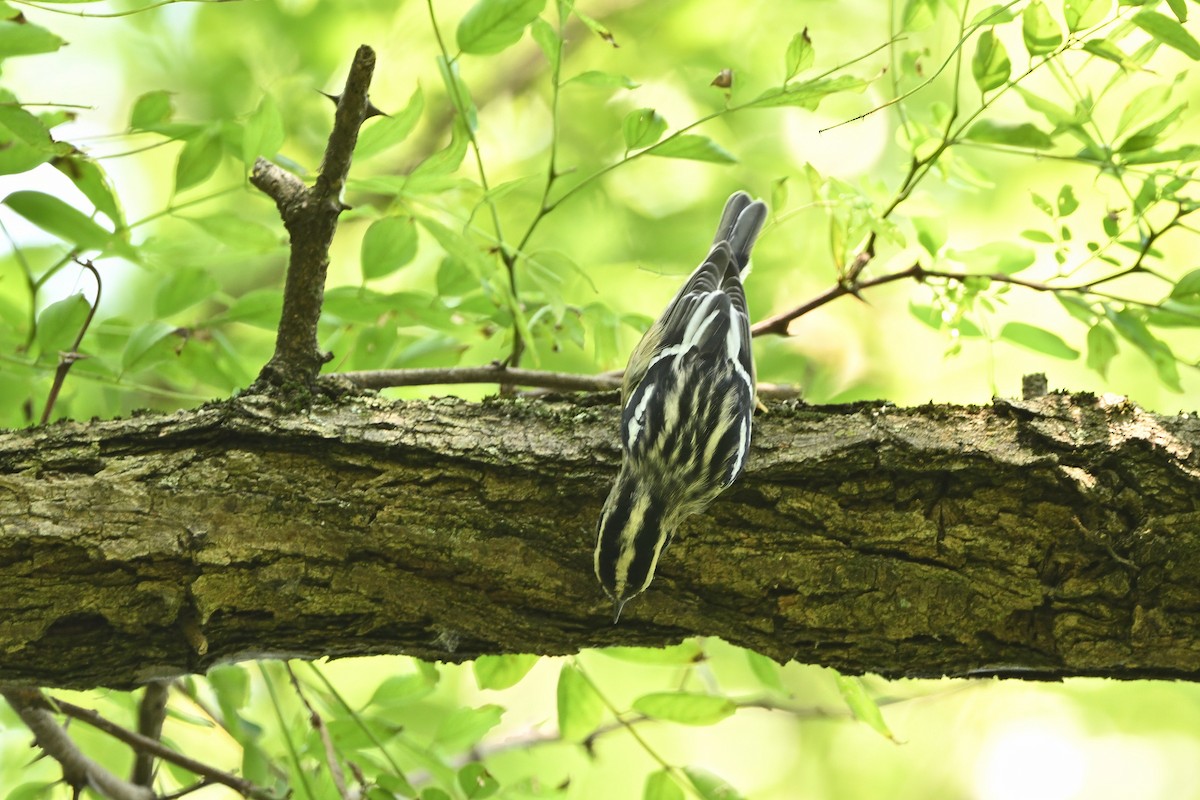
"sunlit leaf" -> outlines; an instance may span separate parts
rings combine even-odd
[[[1064,7],[1064,15],[1068,28],[1072,33],[1095,25],[1103,19],[1108,11],[1112,0],[1065,0]]]
[[[54,52],[67,43],[62,38],[46,29],[24,20],[19,22],[12,19],[0,20],[0,60],[14,57]]]
[[[668,127],[668,123],[656,110],[649,108],[642,108],[633,111],[626,115],[622,124],[622,131],[625,143],[627,149],[637,149],[649,146],[659,140]]]
[[[418,86],[411,96],[404,109],[393,115],[375,118],[365,125],[360,132],[355,148],[354,155],[356,160],[369,158],[405,140],[419,121],[424,108],[424,98],[422,89]]]
[[[1118,351],[1117,341],[1108,325],[1097,324],[1089,328],[1086,340],[1087,353],[1086,360],[1087,366],[1097,372],[1103,377],[1107,378],[1107,371],[1111,361]]]
[[[564,740],[575,742],[583,741],[586,737],[593,733],[605,716],[606,707],[602,699],[591,684],[578,668],[572,664],[564,664],[560,672],[557,687],[557,715],[560,734]]]
[[[815,52],[812,41],[807,28],[794,35],[789,43],[785,57],[785,80],[789,80],[799,73],[812,65],[815,58]]]
[[[980,34],[972,61],[972,74],[977,85],[982,92],[990,91],[1004,85],[1008,80],[1011,70],[1011,63],[1003,44],[989,28]]]
[[[692,639],[688,639],[678,644],[661,648],[621,647],[612,647],[599,650],[601,654],[633,663],[667,665],[686,665],[696,663],[703,658],[703,651],[698,643]]]
[[[465,53],[481,55],[500,52],[518,41],[527,26],[535,20],[544,8],[545,0],[477,0],[460,21],[456,34],[457,46]]]
[[[1062,34],[1058,24],[1042,0],[1034,0],[1022,11],[1022,32],[1027,51],[1032,56],[1044,55],[1053,52],[1062,42]]]
[[[687,692],[657,692],[641,696],[633,702],[633,709],[649,717],[688,725],[703,726],[714,724],[736,713],[737,705],[727,697]]]
[[[129,127],[134,130],[151,130],[161,123],[169,121],[173,117],[174,111],[170,93],[162,90],[156,90],[144,94],[138,97],[132,108]]]
[[[416,255],[418,240],[415,223],[411,217],[390,216],[374,221],[364,235],[362,240],[360,262],[364,280],[371,280],[387,276],[411,262]]]
[[[649,148],[646,152],[651,155],[666,157],[718,163],[735,163],[737,159],[725,149],[707,137],[699,135],[686,134],[673,136]]]
[[[862,92],[869,83],[861,78],[847,75],[842,75],[834,78],[822,78],[786,84],[784,87],[769,89],[744,106],[748,108],[761,108],[781,106],[793,106],[815,110],[823,99],[838,92]]]
[[[1060,190],[1057,200],[1058,213],[1060,217],[1065,217],[1071,215],[1079,206],[1079,202],[1075,196],[1072,185],[1066,184]]]
[[[97,162],[81,153],[75,152],[68,156],[56,158],[51,162],[57,169],[68,177],[90,202],[118,228],[124,227],[124,218],[119,202],[107,175]]]
[[[38,315],[36,339],[43,355],[53,357],[59,352],[69,349],[79,333],[91,307],[86,298],[80,292],[48,304]]]
[[[974,272],[1012,274],[1022,271],[1032,265],[1036,259],[1036,254],[1032,249],[1012,242],[993,242],[967,251],[949,250],[947,256],[966,265]]]
[[[1001,339],[1023,346],[1031,350],[1062,359],[1071,360],[1078,358],[1079,352],[1065,343],[1058,335],[1039,327],[1027,323],[1014,321],[1006,323],[999,333]]]
[[[594,70],[589,70],[576,75],[564,82],[564,85],[577,84],[593,87],[631,89],[637,88],[639,84],[627,76],[618,74]]]
[[[139,327],[130,337],[123,353],[121,362],[122,370],[127,372],[146,368],[174,354],[176,327],[159,320],[154,320]]]
[[[1143,9],[1133,16],[1131,21],[1158,41],[1183,53],[1193,60],[1200,60],[1200,44],[1179,22],[1157,12],[1147,9]]]
[[[865,723],[878,733],[888,739],[895,741],[894,736],[887,725],[877,703],[867,692],[860,678],[852,676],[846,676],[839,673],[835,675],[835,681],[840,694],[855,718]]]
[[[433,745],[445,753],[455,753],[460,752],[478,743],[486,733],[499,724],[505,709],[498,705],[488,704],[475,708],[465,707],[457,708],[444,715],[433,740]]]
[[[201,183],[214,173],[220,162],[224,150],[217,130],[212,127],[207,127],[187,139],[177,161],[175,176],[176,192],[181,191]]]
[[[683,771],[702,800],[741,800],[741,795],[732,786],[716,775],[703,769],[689,766],[683,768]]]
[[[905,31],[915,32],[929,27],[936,19],[938,0],[906,0],[901,19],[901,28]]]
[[[1118,335],[1127,340],[1148,357],[1155,367],[1160,380],[1172,391],[1181,392],[1182,388],[1179,378],[1177,364],[1171,349],[1167,344],[1152,334],[1141,317],[1129,309],[1119,309],[1106,305],[1105,313]]]
[[[664,768],[651,773],[647,777],[641,800],[684,800],[684,793],[670,773]]]
[[[981,119],[972,125],[965,135],[968,140],[1036,149],[1050,149],[1053,145],[1052,137],[1031,123],[1007,124],[988,119]]]
[[[552,72],[557,71],[560,64],[560,48],[562,44],[562,40],[553,26],[544,19],[539,17],[532,21],[530,28],[531,34],[549,63]]]
[[[467,800],[482,800],[495,794],[500,789],[500,785],[496,780],[481,763],[473,762],[464,766],[457,774],[457,782],[460,789]]]
[[[184,266],[171,271],[159,286],[155,296],[155,314],[160,318],[169,317],[208,299],[219,286],[218,282],[208,270],[193,266]]]
[[[764,687],[780,693],[787,693],[780,675],[780,666],[773,660],[752,650],[746,650],[745,653],[752,672]]]
[[[505,654],[501,655],[482,655],[474,662],[473,669],[477,684],[482,689],[503,690],[515,685],[537,664],[539,656],[531,654]]]
[[[18,191],[9,195],[3,202],[15,212],[43,230],[85,251],[103,251],[112,244],[112,234],[77,209],[54,196],[35,191]]]
[[[264,95],[258,107],[246,122],[242,140],[243,148],[242,156],[245,164],[252,165],[258,155],[269,159],[276,154],[285,141],[285,134],[282,116],[276,103],[270,95]]]

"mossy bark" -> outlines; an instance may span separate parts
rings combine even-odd
[[[690,519],[665,553],[650,591],[630,603],[618,626],[590,570],[595,520],[619,460],[616,405],[601,399],[469,403],[458,401],[395,404],[375,398],[351,398],[296,414],[248,397],[176,414],[0,433],[0,683],[124,687],[238,658],[406,653],[429,659],[460,660],[497,652],[567,653],[602,645],[660,645],[691,635],[713,635],[771,656],[893,676],[1000,673],[1040,678],[1074,675],[1200,678],[1200,427],[1193,416],[1164,417],[1087,396],[1052,396],[979,408],[776,405],[758,419],[748,472],[703,515]]]

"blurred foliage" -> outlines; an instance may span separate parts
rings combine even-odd
[[[389,115],[368,120],[360,137],[333,259],[320,334],[337,370],[486,364],[503,358],[551,370],[590,372],[620,367],[637,335],[706,248],[714,215],[728,192],[745,187],[773,206],[747,292],[757,320],[779,320],[755,345],[762,380],[803,384],[810,399],[983,400],[1039,369],[1067,388],[1122,392],[1160,409],[1199,389],[1200,270],[1195,263],[1194,188],[1200,129],[1194,106],[1200,45],[1184,1],[1023,0],[995,5],[948,0],[723,4],[717,0],[508,0],[186,3],[0,2],[0,235],[0,427],[36,424],[68,363],[50,418],[122,415],[144,406],[167,410],[227,396],[248,384],[271,353],[287,249],[274,207],[245,181],[254,159],[265,156],[310,181],[318,169],[340,79],[357,43],[379,50],[373,101]],[[1075,681],[1058,690],[999,683],[892,683],[846,678],[794,664],[784,667],[716,642],[694,641],[660,651],[615,650],[562,660],[496,655],[462,668],[401,659],[224,667],[176,686],[166,740],[295,798],[337,797],[334,762],[359,797],[598,797],[1184,797],[1200,792],[1195,687]],[[51,762],[30,762],[16,718],[4,708],[0,779],[9,799],[68,796]],[[71,730],[92,758],[124,771],[129,752],[79,725]],[[86,700],[131,725],[133,696],[92,692]],[[164,765],[162,791],[191,784],[195,777]],[[308,707],[330,733],[324,744]]]

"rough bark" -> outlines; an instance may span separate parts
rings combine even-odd
[[[456,661],[494,652],[565,653],[600,645],[661,645],[693,634],[714,635],[772,656],[894,676],[1003,673],[1046,678],[1068,675],[1200,678],[1200,425],[1194,416],[1159,417],[1126,403],[1081,396],[1053,396],[980,408],[776,405],[759,418],[748,472],[704,515],[692,518],[666,552],[651,590],[631,602],[618,626],[590,570],[595,518],[618,461],[615,405],[608,400],[395,403],[360,397],[293,415],[249,397],[177,414],[81,424],[67,423],[0,436],[0,683],[123,687],[237,658],[400,653]]]

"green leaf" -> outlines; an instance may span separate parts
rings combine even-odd
[[[855,718],[865,723],[878,733],[888,739],[895,742],[895,738],[888,727],[876,702],[867,693],[860,679],[856,677],[842,675],[838,672],[835,676],[835,681],[840,694]]]
[[[1009,275],[1022,271],[1032,265],[1036,259],[1036,253],[1031,249],[1019,244],[1007,242],[993,242],[967,251],[949,250],[947,256],[969,267],[975,273],[998,273]]]
[[[1117,147],[1117,152],[1126,153],[1148,149],[1157,144],[1161,136],[1168,128],[1172,126],[1186,108],[1186,104],[1179,104],[1174,107],[1162,118],[1140,129],[1131,135]]]
[[[633,709],[649,717],[688,725],[701,726],[710,725],[727,718],[736,712],[738,706],[727,697],[687,692],[658,692],[644,695],[634,701]]]
[[[134,130],[153,130],[159,125],[172,119],[174,111],[170,93],[162,90],[147,92],[137,98],[132,108],[129,127]]]
[[[58,352],[68,350],[72,345],[90,311],[91,306],[83,294],[77,293],[47,305],[38,315],[36,339],[43,356],[55,357]]]
[[[195,225],[226,247],[231,250],[259,253],[266,253],[282,247],[280,234],[267,226],[232,212],[217,212],[201,217],[186,217],[187,221]]]
[[[747,108],[760,108],[784,106],[792,106],[815,110],[823,99],[833,94],[849,91],[858,93],[864,90],[868,84],[866,80],[848,75],[844,75],[833,78],[821,78],[793,83],[768,90],[742,107]]]
[[[741,795],[730,785],[722,779],[710,772],[696,767],[684,767],[683,771],[702,800],[741,800]]]
[[[1079,203],[1073,192],[1073,187],[1068,184],[1061,187],[1057,200],[1057,206],[1059,217],[1066,217],[1070,215],[1079,207]]]
[[[1181,302],[1200,304],[1200,269],[1195,269],[1184,275],[1172,288],[1170,297]]]
[[[1102,324],[1095,324],[1088,331],[1086,340],[1087,354],[1086,362],[1088,367],[1099,373],[1102,377],[1107,378],[1107,371],[1112,359],[1118,353],[1118,347],[1116,339],[1109,327]]]
[[[1062,359],[1071,360],[1078,358],[1079,352],[1065,343],[1059,336],[1049,331],[1036,326],[1021,322],[1009,322],[1004,325],[999,334],[1000,338],[1025,347],[1031,350]]]
[[[594,70],[590,70],[576,75],[566,81],[562,85],[576,84],[604,88],[610,88],[633,89],[640,85],[625,75]]]
[[[15,105],[0,105],[0,175],[17,174],[28,171],[41,164],[51,160],[56,154],[56,146],[46,126],[34,115]],[[14,103],[18,102],[9,95],[0,101]]]
[[[174,355],[175,342],[170,340],[175,336],[176,327],[160,320],[153,320],[138,328],[130,337],[123,352],[121,363],[123,372],[135,371],[149,367]]]
[[[1096,312],[1091,303],[1072,293],[1062,292],[1053,292],[1054,296],[1071,316],[1077,320],[1089,326],[1093,324],[1096,318]]]
[[[285,134],[283,120],[277,105],[271,95],[264,95],[257,109],[248,119],[244,129],[242,143],[242,154],[244,163],[249,166],[253,165],[256,158],[260,155],[269,159],[275,156],[285,141]]]
[[[63,39],[46,29],[26,21],[17,21],[13,19],[0,20],[0,60],[12,57],[54,52],[67,43]]]
[[[802,71],[812,66],[815,58],[815,51],[806,26],[801,32],[794,35],[788,45],[785,58],[785,81],[789,80]]]
[[[234,300],[230,307],[209,322],[214,323],[240,322],[268,330],[275,331],[278,326],[282,309],[282,291],[278,288],[270,288],[249,291]]]
[[[394,115],[376,118],[361,130],[354,152],[355,159],[366,159],[404,141],[410,134],[419,120],[424,108],[423,90],[418,86],[413,93],[404,109]]]
[[[662,648],[622,647],[609,647],[598,651],[604,655],[632,663],[677,666],[696,664],[704,658],[703,650],[695,640],[688,639],[678,644]]]
[[[668,123],[656,110],[649,108],[642,108],[633,111],[626,115],[622,124],[622,130],[626,148],[630,150],[646,147],[657,142],[668,127]]]
[[[3,202],[18,214],[41,229],[83,250],[103,251],[112,245],[112,235],[88,216],[56,197],[35,191],[19,191],[9,195]]]
[[[560,66],[560,57],[562,41],[557,30],[543,18],[539,17],[532,22],[530,29],[532,37],[542,51],[548,62],[552,73],[556,73]]]
[[[1064,15],[1069,31],[1073,33],[1083,29],[1091,27],[1103,20],[1110,6],[1111,0],[1065,0],[1064,7]]]
[[[1054,51],[1062,42],[1062,34],[1058,24],[1042,0],[1034,0],[1022,11],[1022,32],[1026,48],[1031,56],[1045,55]]]
[[[938,0],[907,0],[901,19],[901,27],[903,31],[913,32],[926,29],[936,20]]]
[[[1167,0],[1167,5],[1180,23],[1185,23],[1187,20],[1187,8],[1183,0]]]
[[[460,118],[452,127],[451,140],[446,148],[431,155],[415,167],[407,178],[405,191],[414,181],[432,176],[444,176],[456,170],[461,164],[466,154],[469,141],[469,135],[464,123]]]
[[[1156,40],[1183,53],[1193,60],[1200,60],[1200,43],[1178,22],[1157,12],[1147,9],[1143,9],[1133,16],[1132,22],[1151,36]]]
[[[1011,62],[1003,44],[990,29],[980,33],[972,63],[972,73],[975,81],[981,92],[991,91],[1004,85],[1008,81],[1011,71]]]
[[[1052,137],[1031,123],[1007,124],[988,119],[980,119],[968,130],[964,137],[969,140],[1036,149],[1050,149],[1053,145]]]
[[[480,800],[492,796],[500,789],[500,785],[481,763],[476,762],[465,765],[458,773],[457,782],[465,797],[469,800]]]
[[[59,781],[49,782],[37,783],[29,782],[21,784],[10,791],[6,796],[5,800],[45,800],[46,798],[54,796],[53,791]]]
[[[1098,57],[1108,60],[1121,66],[1126,69],[1131,69],[1137,67],[1120,48],[1107,39],[1090,39],[1083,44],[1083,49],[1087,52]]]
[[[178,158],[175,175],[176,193],[203,182],[214,173],[220,162],[223,150],[218,130],[214,127],[210,126],[187,138]]]
[[[98,163],[79,152],[75,152],[68,156],[55,158],[52,163],[59,171],[66,175],[93,205],[102,213],[119,229],[124,227],[124,217],[118,200],[105,172]]]
[[[437,787],[426,787],[421,791],[420,800],[453,800],[452,796],[443,790]]]
[[[787,692],[781,678],[779,665],[773,660],[752,650],[746,650],[747,661],[752,672],[764,687],[782,694]]]
[[[1128,341],[1150,358],[1160,379],[1171,391],[1182,392],[1182,387],[1179,380],[1177,365],[1170,347],[1151,333],[1140,316],[1128,309],[1117,309],[1106,305],[1105,310],[1106,316],[1112,323],[1117,334]]]
[[[1030,229],[1022,231],[1020,235],[1027,240],[1039,243],[1053,243],[1055,240],[1051,235],[1039,230]]]
[[[465,53],[480,55],[498,53],[515,43],[521,38],[525,27],[534,21],[543,10],[545,0],[478,0],[467,12],[459,23],[456,34],[457,46]]]
[[[477,684],[480,689],[503,690],[515,685],[527,674],[540,659],[536,654],[505,654],[503,655],[482,655],[474,663],[473,668]]]
[[[968,27],[971,28],[988,25],[992,26],[1012,21],[1015,17],[1010,7],[997,4],[988,6],[976,13],[970,21]]]
[[[940,217],[913,217],[912,222],[917,234],[917,240],[930,255],[936,257],[946,241],[947,231],[945,220]]]
[[[478,743],[488,731],[498,725],[504,712],[504,708],[492,703],[475,708],[456,708],[444,716],[433,741],[433,745],[445,753],[458,753],[468,749]]]
[[[557,712],[559,731],[565,741],[580,742],[596,730],[606,713],[605,703],[592,685],[574,664],[564,664],[560,672],[557,688]]]
[[[166,318],[206,300],[219,288],[219,283],[205,268],[194,266],[185,266],[173,270],[159,286],[155,298],[155,315],[160,318]]]
[[[417,669],[419,670],[391,676],[380,683],[372,695],[368,705],[387,708],[406,705],[426,697],[436,688],[440,677],[436,670]]]
[[[642,800],[684,800],[684,793],[670,773],[664,768],[648,774],[644,788]]]
[[[649,148],[645,152],[651,155],[716,163],[736,163],[736,158],[726,150],[707,137],[698,135],[676,135]]]
[[[379,219],[372,223],[362,239],[360,262],[364,281],[385,277],[411,262],[416,255],[418,239],[415,224],[411,217],[390,216]]]
[[[478,123],[477,118],[478,114],[477,109],[470,91],[461,77],[458,61],[449,62],[444,57],[439,55],[436,59],[439,73],[453,106],[459,113],[461,120],[465,125],[464,131],[477,131]],[[457,136],[455,131],[451,136]]]

